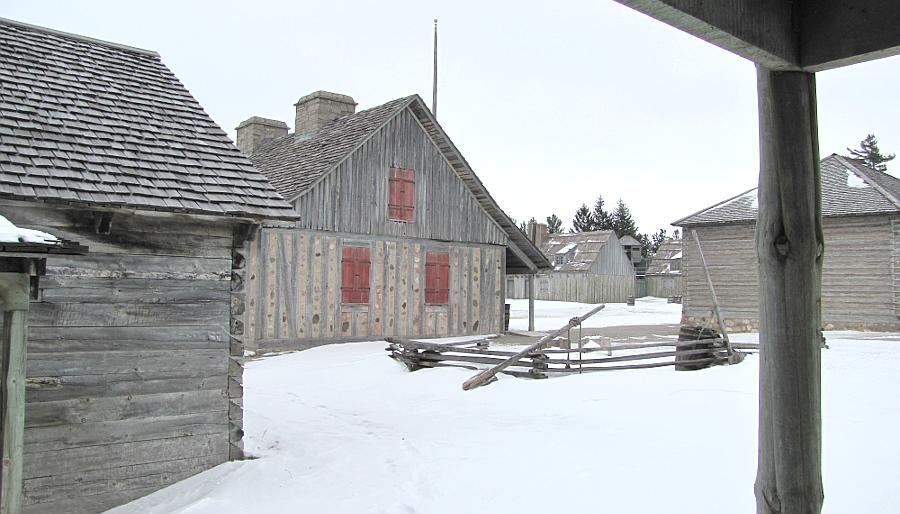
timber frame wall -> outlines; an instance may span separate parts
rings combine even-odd
[[[2,200],[0,211],[16,224],[45,231],[89,246],[88,255],[48,256],[46,274],[40,281],[40,298],[29,305],[24,460],[24,512],[99,512],[132,500],[240,455],[242,431],[240,371],[243,348],[229,337],[229,325],[240,325],[239,301],[232,308],[231,289],[239,289],[240,262],[232,259],[234,249],[240,251],[242,240],[234,238],[237,222],[219,218],[164,214],[144,215],[112,210],[110,234],[97,234],[97,217],[90,211]]]
[[[634,296],[635,284],[635,278],[633,272],[628,275],[600,275],[587,272],[553,272],[534,275],[535,293],[533,297],[537,300],[564,301],[587,303],[624,303],[629,297]],[[527,283],[527,275],[510,275],[507,280],[507,298],[528,298]]]
[[[438,337],[442,336],[497,333],[502,332],[505,265],[505,246],[390,237],[380,237],[283,228],[264,228],[250,246],[247,263],[249,279],[245,335],[248,349],[272,350],[305,348],[328,342],[381,338],[387,336]],[[370,301],[364,305],[341,304],[341,257],[343,245],[370,247]],[[448,252],[450,261],[448,305],[438,306],[425,304],[425,252]]]
[[[823,327],[827,330],[848,329],[900,331],[900,215],[825,218],[823,224],[825,247],[822,281]],[[734,331],[759,330],[757,262],[755,250],[755,224],[730,224],[717,226],[695,226],[705,256],[727,328]],[[704,323],[709,318],[712,304],[693,238],[684,238],[684,261],[685,287],[683,299],[683,323]]]

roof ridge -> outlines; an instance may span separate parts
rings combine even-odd
[[[864,165],[865,171],[860,167],[853,163],[846,157],[835,153],[828,157],[833,157],[850,171],[876,190],[896,207],[900,210],[900,200],[883,187],[873,178],[867,173],[870,168]],[[873,172],[882,173],[877,170],[872,169]],[[897,178],[887,175],[894,179]]]
[[[6,24],[26,29],[64,37],[84,42],[142,54],[159,58],[159,53],[155,51],[122,44],[72,33],[19,21],[6,18],[0,17],[0,24]]]

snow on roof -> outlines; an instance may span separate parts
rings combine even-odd
[[[852,188],[870,188],[871,186],[860,176],[853,172],[848,170],[847,175],[847,187]]]
[[[679,251],[667,258],[672,259],[681,259],[683,255],[682,256],[682,251]]]
[[[563,255],[567,253],[573,249],[577,247],[577,243],[570,243],[555,252],[556,255]]]
[[[18,227],[0,214],[0,242],[11,243],[28,243],[49,244],[54,245],[63,243],[57,237],[45,232]]]

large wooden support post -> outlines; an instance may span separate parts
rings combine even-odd
[[[2,446],[2,463],[0,471],[0,513],[6,514],[20,513],[22,505],[23,457],[24,435],[27,310],[29,301],[30,282],[29,275],[22,273],[0,273],[0,309],[3,313],[2,348],[0,371],[0,426],[2,426],[2,438],[0,442]]]
[[[824,497],[821,473],[821,428],[820,317],[821,266],[824,249],[821,219],[821,205],[814,74],[803,72],[778,72],[757,66],[758,81],[760,146],[759,212],[756,236],[759,266],[760,314],[760,356],[758,472],[755,487],[758,513],[820,513]]]
[[[532,333],[535,329],[535,303],[534,280],[534,274],[528,274],[527,277],[528,303],[528,331]]]

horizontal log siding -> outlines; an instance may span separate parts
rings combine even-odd
[[[259,349],[285,349],[302,348],[334,341],[376,339],[389,335],[434,337],[456,335],[498,333],[502,325],[502,281],[505,250],[502,246],[439,242],[419,239],[377,237],[282,228],[264,228],[257,239],[250,243],[248,263],[248,347]],[[341,305],[341,253],[344,244],[370,247],[370,302],[360,305]],[[425,306],[425,252],[448,252],[450,256],[450,302],[448,306]]]
[[[828,218],[824,220],[825,250],[822,281],[823,321],[826,328],[858,328],[887,329],[900,328],[897,311],[898,286],[896,273],[898,240],[895,234],[897,218],[868,216],[862,217]],[[739,331],[758,327],[757,263],[755,253],[755,225],[732,225],[716,227],[696,227],[727,325]],[[684,254],[684,315],[689,318],[700,319],[709,317],[712,304],[694,240],[686,236]]]
[[[0,212],[18,225],[47,231],[91,247],[89,255],[48,257],[46,276],[41,278],[41,300],[31,303],[28,322],[24,481],[25,512],[99,512],[134,499],[228,460],[229,455],[227,386],[229,374],[229,296],[231,272],[232,225],[182,217],[147,217],[117,212],[113,218],[111,235],[95,235],[89,212],[46,208],[18,202],[0,202]]]
[[[302,218],[301,227],[324,231],[500,245],[506,245],[508,236],[481,208],[475,197],[459,178],[443,156],[409,111],[405,110],[392,120],[341,164],[296,201],[295,205]],[[408,223],[388,220],[388,186],[389,170],[393,167],[414,169],[415,191],[414,222]]]
[[[647,275],[645,279],[647,286],[646,295],[652,297],[667,298],[671,296],[679,296],[683,294],[683,277],[680,275]]]
[[[535,300],[567,301],[586,303],[624,303],[629,297],[634,295],[634,275],[597,275],[585,273],[576,273],[554,272],[555,273],[534,275]],[[527,298],[527,275],[510,275],[507,280],[507,298]]]

